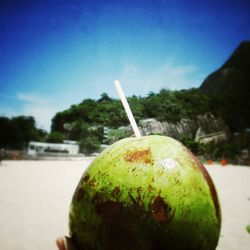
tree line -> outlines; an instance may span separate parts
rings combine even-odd
[[[135,96],[128,97],[128,101],[136,120],[138,121],[147,118],[155,118],[160,121],[178,122],[182,118],[194,118],[198,115],[208,112],[217,113],[214,102],[213,102],[212,98],[203,93],[198,89],[194,89],[175,91],[163,89],[158,93],[151,92],[145,97]],[[79,105],[73,105],[68,109],[57,113],[52,120],[51,132],[60,132],[70,139],[79,139],[81,136],[79,132],[84,131],[86,127],[93,126],[100,126],[112,128],[128,125],[128,120],[125,112],[119,99],[111,98],[104,92],[98,100],[88,99],[83,100]]]
[[[49,133],[37,128],[33,117],[28,117],[22,116],[10,118],[0,117],[0,147],[18,149],[25,148],[30,140],[38,141],[55,142],[61,143],[64,140],[74,140],[79,142],[80,148],[83,153],[89,153],[97,150],[102,143],[109,144],[115,141],[130,135],[129,132],[119,128],[129,124],[126,114],[119,99],[111,98],[107,93],[103,93],[98,100],[90,99],[84,99],[81,103],[74,105],[63,111],[56,113],[52,120],[51,131]],[[143,119],[150,118],[155,118],[160,121],[166,121],[174,123],[178,122],[183,118],[195,119],[199,114],[211,113],[216,116],[222,116],[223,112],[222,101],[217,98],[208,95],[195,88],[176,91],[161,89],[159,93],[151,92],[145,97],[135,96],[128,97],[128,101],[137,122]]]
[[[29,141],[35,140],[36,141],[44,141],[47,135],[47,132],[41,129],[38,129],[36,126],[34,117],[30,116],[19,116],[10,118],[1,116],[3,117],[0,117],[0,148],[14,150],[12,149],[19,150],[26,148]]]
[[[127,126],[129,122],[120,100],[115,98],[111,98],[107,93],[103,93],[98,100],[88,99],[83,100],[80,104],[71,106],[70,108],[58,113],[53,117],[50,137],[59,142],[65,139],[78,141],[83,152],[92,145],[96,150],[101,143],[106,143],[110,144],[115,141],[130,135],[128,131],[119,128],[123,126]],[[193,88],[186,90],[174,91],[165,89],[161,89],[158,93],[150,92],[147,96],[143,97],[134,95],[127,98],[136,121],[138,122],[143,119],[154,118],[160,121],[166,121],[174,123],[178,122],[183,118],[195,119],[199,115],[212,112],[215,116],[220,115],[220,100],[205,94],[198,89]],[[105,135],[105,128],[109,130],[108,135]]]

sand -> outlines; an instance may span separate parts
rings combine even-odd
[[[68,235],[68,210],[72,195],[84,170],[91,161],[91,159],[86,159],[81,161],[3,161],[0,167],[0,222],[1,228],[0,249],[7,250],[49,250],[56,249],[55,240],[59,235]],[[221,235],[217,250],[250,250],[250,234],[246,232],[246,227],[250,222],[250,167],[243,167],[229,166],[223,167],[219,165],[206,165],[217,187],[221,203],[223,219]]]

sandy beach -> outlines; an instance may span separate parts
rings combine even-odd
[[[55,240],[59,235],[68,235],[68,211],[72,195],[84,170],[90,163],[92,159],[85,159],[81,161],[3,161],[0,167],[0,206],[1,210],[0,217],[1,232],[0,245],[0,250],[48,250],[56,249]],[[206,167],[211,175],[216,185],[221,203],[223,220],[220,240],[217,250],[246,250],[250,249],[250,235],[245,228],[250,222],[250,167],[236,166],[229,165],[225,167],[218,165],[208,165]]]

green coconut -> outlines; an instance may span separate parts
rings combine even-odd
[[[91,164],[84,173],[74,193],[70,209],[69,220],[70,235],[79,250],[171,250],[179,249],[204,250],[212,250],[216,248],[219,238],[221,223],[221,210],[215,187],[212,180],[202,164],[190,151],[179,142],[169,137],[152,135],[138,138],[126,138],[115,143],[101,153]]]

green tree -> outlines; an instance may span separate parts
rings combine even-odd
[[[63,143],[63,141],[65,138],[63,133],[57,131],[53,131],[55,132],[52,132],[48,135],[47,142],[54,143]]]
[[[127,130],[128,129],[121,128],[117,128],[119,129],[111,129],[108,134],[107,140],[108,144],[113,144],[115,142],[124,138],[130,137],[133,133]]]
[[[29,116],[18,116],[12,118],[0,117],[0,146],[4,148],[18,149],[22,149],[26,147],[27,147],[29,141],[36,140],[44,140],[47,135],[47,134],[44,130],[38,129],[36,127],[35,120],[33,117]]]
[[[205,152],[205,145],[201,143],[195,141],[194,139],[187,136],[181,136],[183,137],[179,138],[179,141],[183,143],[194,155],[203,155]]]
[[[99,98],[97,102],[112,102],[113,101],[112,98],[109,97],[107,93],[106,94],[105,92],[101,94],[101,98],[100,99]]]
[[[16,141],[15,139],[14,128],[12,123],[10,119],[6,117],[0,117],[0,147],[2,148],[9,147],[15,145]]]
[[[91,155],[91,154],[99,151],[100,149],[100,143],[97,137],[91,136],[80,140],[79,144],[80,148],[80,152],[86,155]]]

